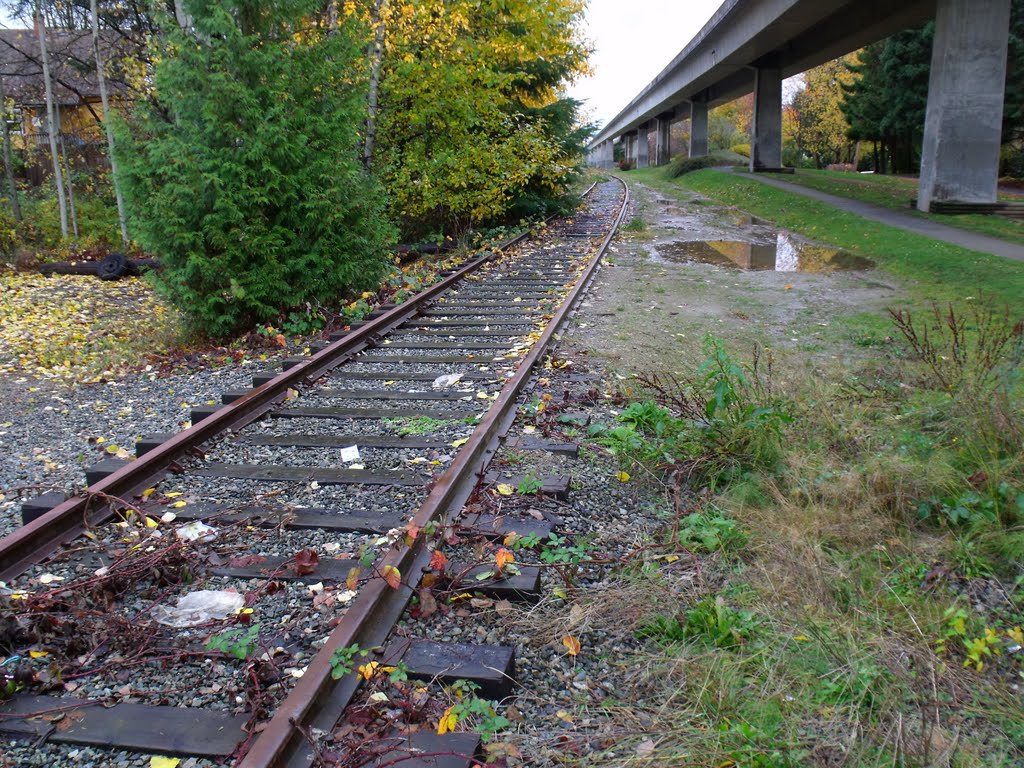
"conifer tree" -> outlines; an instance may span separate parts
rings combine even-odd
[[[191,328],[219,338],[275,319],[288,310],[335,303],[343,292],[376,284],[386,267],[385,248],[393,233],[383,217],[383,195],[361,167],[359,130],[365,119],[366,87],[355,79],[363,30],[353,30],[354,18],[334,27],[318,16],[316,0],[195,0],[184,3],[192,24],[185,30],[168,17],[154,77],[154,103],[143,106],[118,138],[131,226],[137,241],[163,261],[157,287],[183,312]]]

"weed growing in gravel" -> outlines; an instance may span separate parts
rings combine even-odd
[[[260,623],[254,623],[248,627],[224,630],[209,637],[204,645],[208,650],[220,652],[238,659],[243,660],[251,656],[256,649],[259,637]]]
[[[684,380],[669,374],[638,376],[639,383],[654,395],[654,401],[631,402],[618,416],[619,425],[592,424],[588,433],[616,456],[622,466],[637,463],[679,467],[697,483],[724,484],[750,471],[774,466],[782,455],[782,427],[792,421],[787,404],[773,390],[771,357],[756,349],[751,363],[744,367],[733,360],[720,341],[709,335],[704,340],[705,359],[694,377]]]
[[[421,435],[432,434],[462,422],[454,420],[443,420],[425,416],[420,417],[391,419],[387,418],[381,420],[387,428],[394,430],[399,435]]]

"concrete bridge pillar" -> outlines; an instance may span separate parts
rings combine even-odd
[[[603,160],[602,167],[608,169],[613,169],[615,164],[614,159],[614,146],[613,141],[610,139],[602,144]]]
[[[635,163],[636,157],[635,151],[636,149],[636,133],[629,133],[624,135],[622,139],[624,147],[624,160],[628,165],[631,161]]]
[[[636,168],[645,168],[649,166],[649,123],[645,122],[640,125],[637,132],[637,159]]]
[[[693,101],[691,105],[691,126],[689,150],[689,157],[700,157],[708,155],[708,107],[706,102]]]
[[[670,160],[671,127],[674,113],[664,113],[656,118],[654,122],[655,126],[655,155],[654,164],[657,166],[666,165]]]
[[[759,67],[756,71],[750,166],[751,172],[780,169],[782,165],[782,81],[781,70],[776,67]]]
[[[928,212],[934,202],[991,204],[996,202],[1011,0],[938,0],[930,77],[917,207]]]

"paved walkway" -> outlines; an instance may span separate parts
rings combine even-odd
[[[977,251],[994,254],[1018,261],[1024,261],[1024,247],[1007,241],[961,229],[873,204],[841,197],[787,182],[765,174],[745,174],[744,178],[753,178],[762,183],[823,202],[871,220]]]

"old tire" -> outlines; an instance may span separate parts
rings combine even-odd
[[[123,254],[117,253],[112,253],[102,259],[97,266],[97,276],[102,280],[118,280],[127,272],[128,266],[128,260]]]

